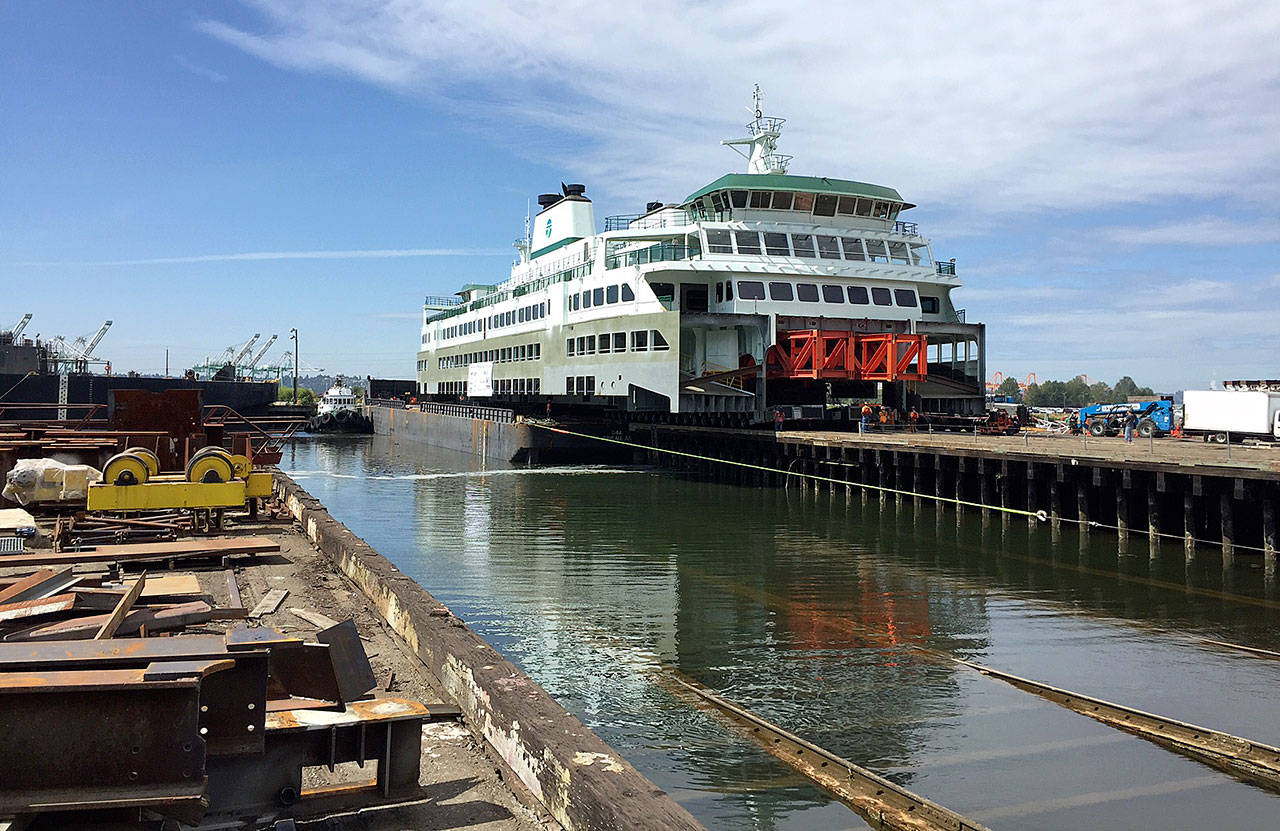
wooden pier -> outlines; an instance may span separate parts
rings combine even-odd
[[[847,498],[939,498],[982,506],[987,510],[1013,509],[1042,515],[1055,527],[1075,523],[1081,530],[1114,533],[1122,540],[1141,534],[1153,542],[1181,540],[1190,558],[1200,544],[1220,546],[1226,564],[1241,555],[1262,555],[1269,575],[1277,566],[1277,507],[1280,502],[1280,448],[1270,445],[1220,445],[1170,438],[1141,440],[1129,445],[1120,439],[1071,436],[991,436],[960,433],[878,432],[863,435],[853,432],[769,431],[632,423],[630,440],[660,450],[648,452],[652,463],[699,471],[728,481],[777,486],[786,484],[845,491]]]

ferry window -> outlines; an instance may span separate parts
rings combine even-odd
[[[896,305],[903,307],[914,308],[918,306],[915,292],[909,289],[895,289],[894,294]]]
[[[575,342],[573,338],[566,339],[566,355],[571,357],[575,355]]]
[[[873,216],[878,219],[887,219],[889,214],[890,204],[886,202],[875,202],[873,210]]]
[[[841,259],[841,254],[838,239],[834,236],[818,235],[817,238],[818,251],[821,258],[830,259]]]
[[[798,211],[802,211],[806,213],[810,212],[813,206],[813,194],[805,193],[795,193],[792,209]]]
[[[738,281],[738,295],[741,300],[763,300],[765,296],[764,286],[762,282],[754,281]]]
[[[867,217],[871,216],[873,204],[869,199],[859,198],[855,213],[859,216]]]
[[[834,216],[836,211],[837,197],[831,194],[817,194],[815,200],[814,209],[813,214],[819,216]]]
[[[611,335],[606,333],[599,336],[598,347],[599,353],[606,354],[611,352]]]
[[[716,212],[720,212],[724,210],[726,206],[722,196],[718,191],[711,194],[712,206]]]
[[[618,302],[619,288],[617,285],[609,285],[606,290],[606,302],[609,304],[614,304]]]
[[[590,308],[592,304],[591,301],[591,292],[588,290],[584,290],[581,294],[581,307],[584,309]]]
[[[792,234],[792,245],[796,256],[811,258],[815,257],[813,240],[813,236],[808,234]]]
[[[572,376],[566,377],[566,394],[571,395],[576,394],[576,379]]]
[[[514,324],[515,320],[515,316],[514,311],[507,313],[507,325],[509,326]]]
[[[517,311],[517,322],[521,323],[525,322],[525,310],[526,309],[522,308]]]
[[[734,298],[733,289],[733,285],[732,281],[726,281],[725,283],[726,301],[732,302]]]
[[[592,304],[596,306],[604,305],[604,288],[596,288],[592,290]]]
[[[771,207],[775,210],[787,210],[791,209],[793,201],[793,192],[781,191],[773,193],[772,203]]]
[[[824,302],[831,303],[845,303],[843,287],[837,285],[832,285],[824,284],[822,287],[822,295]]]
[[[579,356],[587,354],[585,348],[586,344],[586,340],[585,336],[580,336],[576,339],[577,353]]]
[[[527,359],[527,345],[520,345],[519,350],[518,359],[522,361]]]
[[[540,343],[534,343],[533,347],[534,359],[540,359]]]
[[[769,282],[769,295],[771,300],[776,301],[789,301],[793,300],[793,289],[791,284],[787,282]]]
[[[849,286],[847,290],[849,301],[851,304],[865,305],[869,304],[869,298],[867,289],[862,286]]]
[[[632,288],[628,285],[625,284],[621,286],[621,301],[628,302],[634,301],[635,297]]]
[[[891,261],[895,264],[908,265],[909,261],[907,253],[907,245],[903,242],[892,241],[888,242]]]
[[[757,255],[761,253],[760,240],[759,232],[754,231],[735,231],[734,234],[737,245],[737,252],[740,254],[750,254]]]
[[[735,190],[730,192],[732,207],[737,208],[743,208],[747,206],[748,195],[747,191]]]
[[[883,240],[875,239],[866,239],[864,240],[867,251],[868,260],[875,262],[886,263],[888,259],[885,243]]]
[[[716,300],[717,303],[724,302],[724,283],[717,282],[715,290]]]
[[[585,395],[593,395],[595,387],[595,376],[585,376]]]
[[[842,241],[845,259],[850,260],[862,261],[866,259],[864,254],[862,240],[858,238],[842,237]]]
[[[708,229],[706,233],[708,249],[708,253],[732,253],[731,236],[729,231],[724,229]]]
[[[618,332],[613,334],[613,351],[616,353],[621,353],[626,351],[626,344],[627,336],[625,332]]]
[[[571,311],[577,311],[579,307],[579,301],[578,296],[576,293],[570,296],[569,305]]]
[[[594,335],[586,336],[586,349],[585,354],[595,354],[596,350],[596,338]]]
[[[819,292],[817,286],[814,284],[799,283],[796,287],[796,292],[797,300],[801,302],[809,302],[816,303],[819,299]]]
[[[673,283],[656,282],[651,284],[651,288],[659,301],[664,303],[670,303],[674,301],[675,287]]]
[[[631,331],[631,347],[632,351],[648,351],[648,330]]]
[[[927,266],[931,265],[931,260],[928,245],[912,245],[910,251],[913,265],[920,265]]]
[[[669,344],[663,336],[658,330],[651,330],[652,348],[655,351],[662,351],[669,350]]]
[[[853,215],[855,211],[856,201],[856,197],[846,196],[840,196],[838,202],[838,206],[837,210],[839,214],[846,215]]]
[[[873,303],[880,306],[888,306],[892,304],[889,288],[874,288],[871,290]]]
[[[940,308],[940,299],[937,297],[921,296],[920,300],[922,312],[932,314],[938,313]]]
[[[771,232],[765,232],[763,236],[766,254],[773,256],[790,256],[790,251],[787,235],[785,233]]]
[[[750,208],[768,208],[770,204],[771,192],[767,191],[752,191],[750,195]]]

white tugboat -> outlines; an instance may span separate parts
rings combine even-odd
[[[316,413],[308,422],[308,432],[373,433],[372,421],[360,411],[358,400],[352,387],[343,384],[340,376],[335,383],[322,397],[317,407]]]
[[[584,185],[570,184],[538,197],[540,209],[515,245],[520,255],[507,280],[495,285],[466,285],[453,297],[428,297],[424,307],[416,380],[420,400],[498,406],[529,414],[549,412],[649,412],[655,417],[747,421],[767,419],[766,407],[876,398],[895,408],[960,414],[984,412],[985,326],[967,322],[951,296],[960,285],[953,260],[938,261],[915,223],[899,219],[912,206],[893,188],[844,179],[789,174],[791,157],[775,152],[785,119],[764,116],[757,85],[746,136],[722,142],[747,158],[747,172],[725,174],[675,203],[649,202],[643,214],[607,217],[599,230]]]

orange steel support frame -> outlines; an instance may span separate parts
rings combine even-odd
[[[870,381],[921,381],[927,378],[926,337],[922,335],[891,333],[863,334],[847,331],[814,329],[788,331],[780,334],[778,343],[770,348],[766,361],[768,379],[808,379],[819,380],[836,379]]]

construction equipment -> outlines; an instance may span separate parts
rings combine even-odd
[[[87,508],[91,511],[138,511],[171,508],[210,510],[244,506],[251,500],[269,497],[271,493],[271,473],[253,471],[252,464],[246,456],[230,453],[219,447],[207,447],[192,455],[182,474],[159,474],[154,455],[134,448],[112,457],[104,467],[104,481],[90,486],[87,499]]]
[[[1080,409],[1079,418],[1082,428],[1094,437],[1114,436],[1122,432],[1124,421],[1131,412],[1137,412],[1138,421],[1136,432],[1141,438],[1158,437],[1172,432],[1174,425],[1172,401],[1163,400],[1114,404],[1095,404]]]

